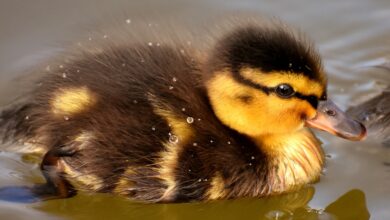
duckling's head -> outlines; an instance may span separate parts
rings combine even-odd
[[[208,74],[205,78],[206,82],[206,87],[212,108],[220,121],[229,127],[243,134],[253,137],[271,134],[280,134],[289,133],[300,130],[306,125],[319,128],[349,139],[362,139],[365,135],[365,129],[361,124],[346,117],[327,97],[327,78],[322,66],[320,57],[310,42],[302,34],[298,34],[282,25],[259,27],[254,25],[239,28],[224,36],[217,44],[212,55],[208,59]]]

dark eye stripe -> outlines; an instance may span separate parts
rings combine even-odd
[[[268,95],[271,93],[276,93],[276,88],[278,87],[269,87],[258,84],[251,81],[242,77],[242,75],[237,72],[236,72],[232,74],[235,80],[239,82],[252,87],[258,89],[262,91]],[[295,92],[293,96],[291,97],[295,97],[299,99],[307,101],[308,103],[316,109],[318,106],[319,98],[314,95],[305,95],[298,92]],[[324,94],[325,98],[326,100],[326,96]]]
[[[316,109],[317,109],[318,105],[318,97],[317,97],[313,95],[304,95],[298,92],[296,92],[295,95],[295,97],[299,98],[299,99],[307,101],[311,105]]]

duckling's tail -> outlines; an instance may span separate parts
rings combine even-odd
[[[29,103],[18,103],[7,107],[3,110],[0,111],[0,144],[10,144],[20,142],[22,143],[31,138],[33,134],[34,129],[30,119],[31,110],[33,105]]]

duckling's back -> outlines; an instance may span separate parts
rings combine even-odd
[[[180,124],[179,118],[185,118],[190,123],[199,119],[188,116],[193,112],[200,110],[209,114],[204,89],[200,86],[198,69],[194,60],[181,49],[167,46],[145,46],[136,45],[129,47],[109,47],[98,53],[85,53],[64,64],[60,64],[41,80],[25,101],[9,108],[1,113],[0,125],[4,141],[20,140],[26,143],[41,147],[48,151],[56,149],[64,155],[59,162],[63,168],[63,172],[72,185],[89,190],[103,192],[114,191],[119,194],[130,195],[135,198],[139,197],[143,200],[154,201],[162,198],[166,188],[163,182],[170,181],[163,176],[165,171],[161,170],[161,157],[174,157],[175,152],[169,152],[167,145],[189,138],[186,124]],[[174,134],[169,126],[174,126],[179,134]]]

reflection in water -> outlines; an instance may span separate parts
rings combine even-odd
[[[325,212],[331,214],[339,219],[346,219],[363,220],[371,218],[369,212],[366,206],[365,196],[363,192],[357,189],[355,189],[346,193],[325,208]]]
[[[196,219],[214,219],[241,219],[245,220],[256,219],[296,219],[323,220],[327,219],[332,220],[367,220],[370,216],[366,203],[365,195],[361,190],[355,189],[347,192],[337,199],[329,204],[321,206],[326,208],[320,209],[310,207],[309,202],[312,202],[315,192],[314,187],[308,187],[294,193],[262,199],[247,199],[201,203],[171,204],[142,204],[132,202],[125,198],[106,194],[80,194],[72,198],[66,199],[55,200],[27,205],[16,204],[0,202],[0,219],[58,219],[55,215],[68,219],[146,219],[178,220],[183,219],[189,220]],[[4,178],[0,177],[0,181],[6,185],[25,185],[25,181],[32,182],[41,182],[40,173],[36,166],[37,159],[34,155],[24,156],[23,161],[27,163],[18,162],[21,160],[17,154],[4,153],[0,153],[0,170]],[[19,169],[16,169],[18,173],[25,174],[21,177],[19,182],[11,181],[10,183],[6,183],[4,175],[15,169],[16,165],[11,165],[8,170],[5,164],[11,164],[14,162],[19,164]],[[29,209],[25,206],[32,206],[34,209]],[[35,171],[32,173],[26,172],[26,170]],[[40,216],[36,218],[31,216]]]
[[[172,220],[187,219],[185,220],[200,219],[204,220],[213,219],[222,219],[226,220],[233,219],[276,219],[280,220],[287,219],[319,219],[323,220],[327,219],[331,220],[335,219],[340,220],[365,220],[369,219],[370,215],[366,206],[365,195],[361,190],[354,189],[346,193],[330,204],[323,210],[312,209],[308,205],[314,194],[314,188],[310,187],[294,193],[269,198],[259,199],[246,199],[226,201],[220,201],[205,203],[169,204],[154,204],[146,205],[130,202],[125,199],[108,195],[80,195],[70,199],[62,200],[61,202],[51,201],[45,203],[38,207],[40,210],[73,219],[93,219],[97,218],[102,219],[153,219]]]
[[[35,220],[36,219],[55,220],[59,220],[62,218],[50,216],[49,214],[48,214],[33,210],[26,209],[26,207],[20,206],[15,206],[14,204],[5,202],[0,202],[0,219],[3,220],[14,220],[31,219]]]

